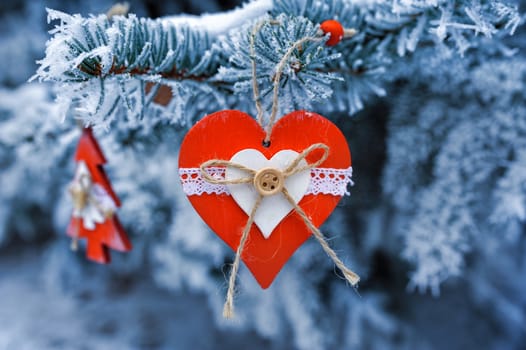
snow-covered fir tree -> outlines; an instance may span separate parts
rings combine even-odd
[[[520,349],[526,341],[526,235],[526,67],[523,5],[517,2],[497,0],[388,0],[368,1],[254,0],[229,11],[210,0],[184,8],[176,5],[131,1],[131,14],[108,18],[105,13],[113,4],[101,0],[86,4],[56,0],[47,2],[20,1],[20,7],[0,6],[3,16],[0,53],[5,59],[0,71],[0,261],[12,261],[13,250],[29,245],[42,252],[41,281],[49,292],[69,295],[80,305],[87,290],[108,299],[106,313],[113,313],[107,286],[147,281],[170,292],[169,302],[185,304],[180,295],[200,295],[213,316],[202,332],[253,341],[251,348],[343,349],[442,348]],[[221,312],[232,251],[208,229],[189,204],[179,185],[177,171],[178,148],[187,130],[203,116],[229,107],[257,115],[252,95],[250,38],[254,24],[264,19],[277,19],[279,25],[265,24],[255,38],[257,77],[266,113],[272,106],[272,79],[280,59],[296,40],[317,34],[321,21],[334,18],[358,33],[330,48],[321,41],[309,42],[291,56],[281,79],[278,115],[304,108],[324,115],[341,127],[352,149],[355,186],[322,228],[334,248],[362,277],[358,295],[335,275],[334,267],[315,241],[308,241],[297,251],[268,290],[262,290],[244,267],[240,272],[236,322],[224,322]],[[114,257],[114,262],[101,271],[70,251],[64,234],[72,209],[66,189],[74,171],[73,154],[79,134],[76,119],[93,126],[110,163],[105,167],[123,203],[119,215],[134,243],[133,253]],[[15,326],[0,332],[0,348],[53,348],[41,343],[24,340]],[[186,340],[154,331],[153,348],[176,348]],[[128,335],[111,342],[104,339],[96,345],[117,348],[149,348]],[[78,348],[80,343],[66,337],[66,347]],[[171,314],[161,313],[154,322],[170,319]],[[193,10],[197,15],[180,15],[181,10]],[[233,345],[224,339],[217,347]],[[197,340],[189,333],[179,337]]]

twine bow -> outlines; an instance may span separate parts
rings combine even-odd
[[[89,204],[93,205],[106,219],[113,217],[114,212],[113,208],[103,206],[92,192],[93,186],[93,181],[89,173],[81,173],[77,176],[76,176],[70,185],[68,190],[73,202],[74,211],[74,215],[82,216],[82,212]],[[75,251],[78,249],[78,241],[80,229],[80,219],[75,226],[75,232],[73,238],[72,237],[71,249]]]
[[[200,171],[204,180],[213,184],[229,185],[236,184],[245,184],[252,183],[258,192],[258,196],[251,210],[246,224],[243,230],[229,279],[229,285],[222,315],[226,318],[234,318],[234,293],[235,283],[240,263],[241,256],[257,211],[262,201],[265,196],[282,194],[290,204],[316,238],[328,256],[332,259],[335,264],[342,272],[345,278],[352,286],[356,286],[360,279],[358,275],[345,266],[334,251],[329,245],[321,232],[312,222],[305,212],[293,199],[284,185],[284,180],[289,177],[299,173],[319,166],[326,160],[329,154],[329,147],[322,143],[317,143],[308,147],[299,154],[284,170],[272,168],[264,168],[259,170],[255,170],[227,160],[213,159],[205,162],[200,165]],[[206,170],[207,167],[216,167],[222,166],[235,168],[246,172],[248,176],[236,179],[217,179],[210,175]],[[306,161],[306,157],[316,150],[323,150],[323,154],[320,159],[313,163],[302,165],[302,160]],[[265,180],[266,175],[270,175],[270,181]]]

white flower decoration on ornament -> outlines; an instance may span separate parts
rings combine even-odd
[[[94,230],[96,225],[103,223],[116,211],[117,207],[115,203],[103,187],[98,184],[93,182],[92,177],[85,162],[79,161],[74,178],[69,187],[69,191],[73,199],[74,204],[73,217],[77,218],[81,218],[84,228],[90,230]]]

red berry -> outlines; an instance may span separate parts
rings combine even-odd
[[[320,26],[320,29],[325,33],[329,33],[331,34],[329,39],[326,43],[326,45],[331,46],[338,44],[343,37],[344,35],[344,29],[343,27],[338,21],[334,20],[327,20],[323,22],[322,22]]]

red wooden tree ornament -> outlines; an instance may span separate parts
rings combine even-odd
[[[87,239],[87,258],[93,261],[104,264],[109,263],[111,259],[108,247],[109,248],[123,252],[131,251],[132,246],[126,234],[115,213],[116,208],[121,206],[120,200],[112,189],[111,184],[102,167],[106,160],[90,128],[84,128],[79,142],[75,156],[77,167],[75,178],[70,187],[70,192],[73,198],[75,209],[66,233],[73,239],[72,249],[76,249],[77,240],[81,238]]]

